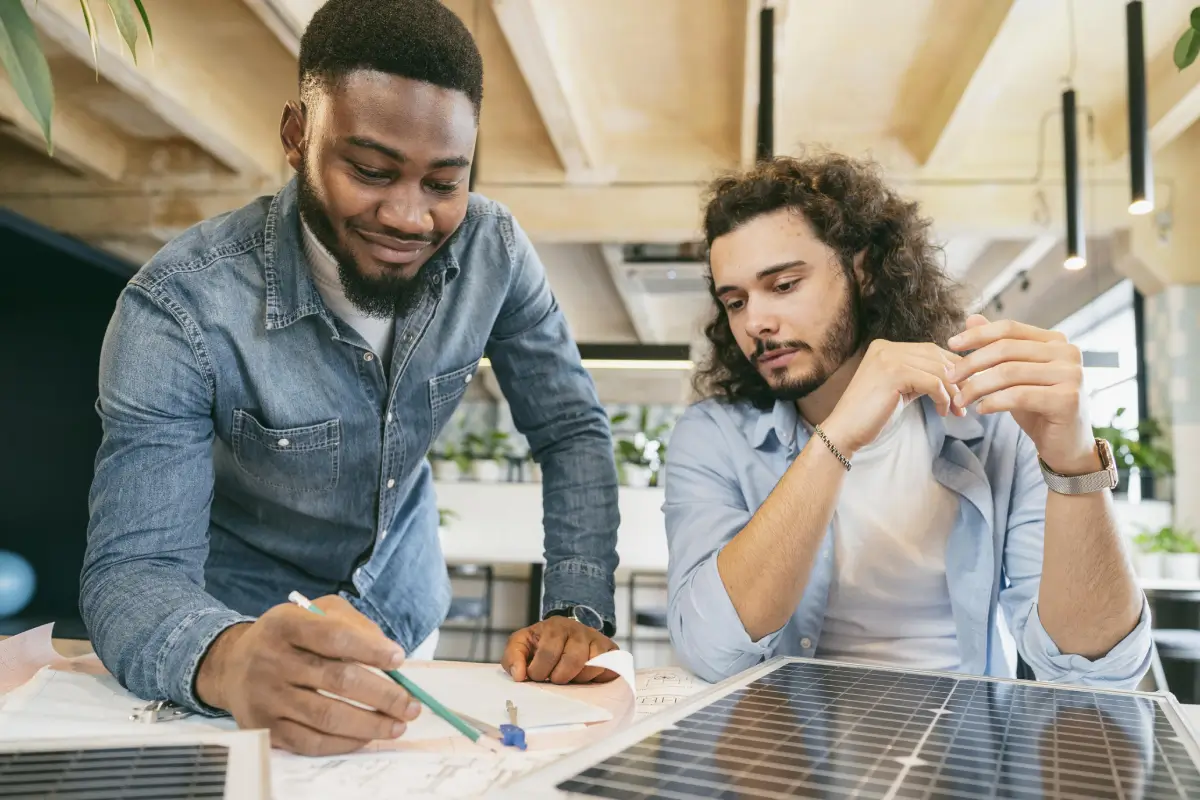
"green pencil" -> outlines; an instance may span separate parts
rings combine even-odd
[[[438,716],[447,722],[473,742],[494,750],[499,750],[499,744],[488,738],[407,678],[397,670],[391,669],[384,672],[411,695],[428,707]],[[303,608],[324,617],[324,612],[299,592],[292,591],[289,595],[289,600]]]

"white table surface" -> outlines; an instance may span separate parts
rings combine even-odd
[[[1139,578],[1139,584],[1143,590],[1148,591],[1200,592],[1200,578],[1189,580],[1158,578]]]
[[[544,559],[544,536],[542,520],[542,486],[538,484],[494,483],[436,483],[438,507],[453,511],[457,516],[439,531],[445,560],[453,564],[469,563],[498,565],[543,563]],[[621,519],[617,547],[621,569],[655,573],[666,573],[668,557],[662,507],[664,494],[661,488],[635,489],[621,486],[618,500]]]

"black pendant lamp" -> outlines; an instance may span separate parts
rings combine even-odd
[[[1153,178],[1149,137],[1143,22],[1143,3],[1139,0],[1134,0],[1126,5],[1127,50],[1129,149],[1131,184],[1131,201],[1129,212],[1136,215],[1146,214],[1154,210]]]
[[[756,161],[760,162],[770,160],[774,155],[774,8],[769,6],[762,9],[759,16],[759,88],[756,142]]]
[[[1064,169],[1066,208],[1066,256],[1063,267],[1070,270],[1077,270],[1086,267],[1086,257],[1083,224],[1082,196],[1078,157],[1078,137],[1076,111],[1076,97],[1074,89],[1069,88],[1062,93],[1063,138],[1064,148]]]

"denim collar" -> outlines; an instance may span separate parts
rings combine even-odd
[[[307,316],[318,314],[336,329],[331,315],[314,283],[304,250],[298,203],[298,177],[293,176],[272,199],[267,215],[264,230],[264,261],[266,308],[265,322],[267,330],[282,329]],[[451,235],[430,259],[427,279],[439,274],[448,283],[456,278],[461,270],[451,248],[455,236]]]

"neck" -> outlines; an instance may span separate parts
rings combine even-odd
[[[862,360],[864,352],[860,351],[849,358],[836,370],[829,377],[820,387],[796,402],[799,413],[808,423],[817,425],[822,424],[835,408],[856,372]]]

